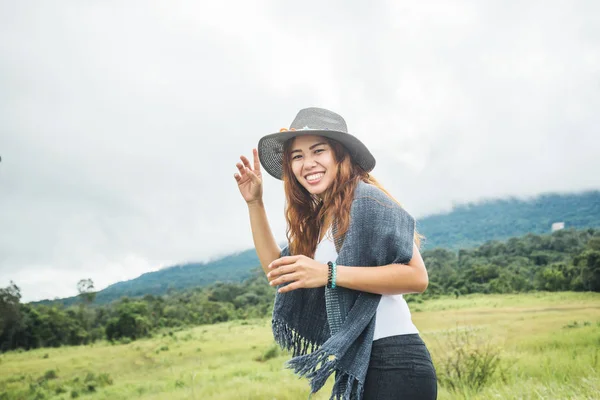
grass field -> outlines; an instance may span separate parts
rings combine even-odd
[[[93,399],[269,399],[306,399],[309,393],[307,381],[299,379],[282,365],[290,356],[275,349],[268,319],[263,319],[197,327],[175,332],[166,331],[151,338],[124,344],[97,343],[89,346],[40,349],[27,352],[11,352],[0,355],[0,399],[68,399],[78,397]],[[430,349],[437,368],[441,369],[441,361],[450,354],[448,339],[457,332],[469,331],[474,341],[500,349],[501,369],[481,391],[455,393],[439,387],[439,399],[600,399],[600,293],[538,293],[513,295],[478,295],[456,298],[450,297],[411,304],[413,319]],[[330,383],[313,398],[319,400],[328,399]]]

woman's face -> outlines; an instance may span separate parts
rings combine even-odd
[[[293,173],[300,184],[310,193],[316,195],[322,195],[331,185],[335,179],[337,167],[333,151],[326,139],[320,136],[306,135],[308,136],[300,136],[295,138],[290,148],[290,162]]]

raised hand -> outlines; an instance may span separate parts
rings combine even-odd
[[[249,161],[245,156],[241,156],[240,158],[242,162],[238,162],[236,166],[238,169],[239,173],[234,174],[234,178],[236,179],[241,195],[248,204],[262,200],[263,189],[262,182],[262,177],[257,149],[253,149],[254,166],[253,169]]]

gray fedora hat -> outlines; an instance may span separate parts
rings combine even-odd
[[[264,169],[272,176],[278,179],[283,180],[283,148],[285,142],[298,136],[313,135],[321,136],[338,141],[347,149],[352,159],[366,172],[372,171],[375,166],[375,159],[368,149],[360,140],[348,133],[346,122],[340,115],[326,109],[313,107],[300,110],[287,131],[283,129],[282,131],[262,137],[259,141],[258,148],[259,159]]]

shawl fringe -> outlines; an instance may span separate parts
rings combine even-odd
[[[315,393],[323,387],[327,380],[334,371],[337,363],[335,358],[330,359],[333,355],[321,348],[309,354],[293,358],[286,363],[288,368],[293,369],[296,374],[308,378],[310,383],[312,393]]]
[[[338,372],[331,396],[329,400],[357,400],[362,399],[364,390],[364,384],[362,383],[354,376],[345,372]]]
[[[283,349],[293,352],[293,358],[286,362],[286,367],[291,369],[300,376],[308,379],[311,387],[311,393],[316,393],[322,388],[333,373],[337,372],[330,400],[350,400],[361,399],[364,389],[364,384],[359,381],[356,377],[346,372],[342,372],[336,369],[338,359],[335,355],[329,352],[322,346],[318,348],[318,344],[311,341],[301,335],[295,330],[281,320],[272,320],[272,327],[275,340]]]
[[[297,330],[295,330],[283,321],[274,319],[272,322],[272,329],[275,341],[281,348],[292,352],[293,357],[302,356],[314,351],[317,348],[318,344],[301,335]]]

